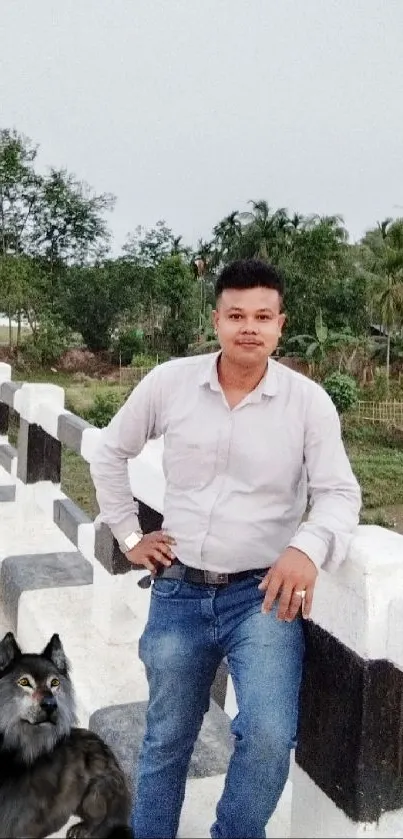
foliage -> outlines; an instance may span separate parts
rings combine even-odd
[[[104,248],[109,236],[104,216],[105,211],[112,208],[114,199],[108,194],[95,195],[89,186],[64,170],[51,169],[44,175],[35,170],[37,149],[28,138],[14,131],[2,130],[0,134],[0,251],[2,256],[24,254],[42,259],[51,267],[63,262],[70,263],[74,261],[81,264]]]
[[[125,366],[130,365],[132,362],[133,355],[140,354],[144,344],[143,332],[137,328],[132,328],[130,329],[122,329],[113,337],[112,344],[112,361],[116,364],[120,363]]]
[[[363,381],[376,364],[386,365],[387,389],[393,362],[397,369],[403,358],[401,332],[403,325],[403,219],[387,219],[367,232],[360,243],[351,244],[341,215],[306,215],[271,206],[265,198],[250,200],[245,213],[235,208],[213,226],[211,239],[200,239],[193,250],[162,219],[150,228],[139,226],[129,235],[121,253],[112,258],[109,252],[110,237],[106,219],[114,201],[111,195],[97,193],[65,169],[50,168],[45,172],[38,170],[36,145],[21,133],[5,129],[0,131],[0,311],[9,317],[9,344],[21,344],[22,324],[27,322],[33,334],[25,350],[45,359],[55,354],[46,348],[58,341],[50,336],[49,323],[70,330],[94,352],[112,350],[113,361],[128,364],[140,352],[176,355],[204,351],[213,339],[211,320],[216,275],[230,259],[255,256],[279,266],[286,282],[285,308],[287,316],[283,345],[284,351],[305,356],[313,374],[322,376],[333,370],[360,375]],[[12,319],[17,319],[16,336],[12,328]]]
[[[355,379],[346,374],[335,372],[323,380],[323,386],[333,401],[339,413],[342,414],[351,409],[358,400],[358,388]]]
[[[93,425],[99,428],[105,427],[121,407],[122,401],[118,394],[115,391],[109,390],[97,392],[91,406],[84,412],[84,418]]]
[[[368,272],[374,294],[376,311],[379,316],[379,322],[385,327],[386,339],[386,375],[389,382],[391,343],[394,336],[403,323],[403,219],[385,219],[382,223],[378,224],[376,228],[369,230],[363,239],[361,253],[363,264]]]
[[[49,319],[43,318],[36,331],[24,339],[21,349],[24,359],[33,364],[48,367],[56,363],[69,344],[69,336],[65,327],[61,324]]]
[[[143,353],[139,353],[132,356],[131,363],[132,367],[145,368],[151,368],[157,365],[160,359],[159,357],[151,354]]]
[[[119,268],[113,262],[107,261],[102,264],[85,267],[71,267],[65,274],[63,284],[59,284],[57,293],[56,304],[57,309],[64,323],[71,329],[81,334],[88,349],[94,352],[108,349],[110,345],[112,334],[117,325],[122,314],[129,303],[130,295],[130,289],[126,283],[122,283]]]
[[[164,320],[164,330],[170,352],[174,355],[180,355],[184,354],[196,331],[196,316],[195,297],[196,287],[193,276],[181,256],[175,255],[163,259],[157,270],[157,281],[161,302],[168,308]]]

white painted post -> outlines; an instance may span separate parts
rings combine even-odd
[[[24,504],[36,503],[49,517],[53,519],[53,501],[62,496],[60,489],[60,455],[61,445],[57,437],[58,418],[64,411],[65,392],[63,388],[53,384],[43,383],[24,383],[14,396],[14,407],[20,416],[17,474],[16,500]]]
[[[10,381],[11,379],[11,365],[8,364],[3,362],[0,362],[0,384],[6,381]]]
[[[308,648],[301,702],[300,730],[293,779],[291,837],[390,837],[403,835],[403,767],[402,763],[403,691],[403,536],[376,526],[361,526],[351,546],[349,558],[335,574],[321,572],[318,580],[311,622],[306,624]]]

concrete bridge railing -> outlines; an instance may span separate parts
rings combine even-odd
[[[299,739],[289,783],[267,834],[272,836],[313,837],[403,836],[403,536],[375,526],[361,526],[352,544],[347,562],[334,574],[320,572],[311,620],[305,623],[307,650],[301,700]],[[133,571],[106,525],[96,530],[93,521],[61,491],[61,446],[71,448],[89,463],[101,432],[64,408],[64,389],[50,384],[24,384],[12,382],[10,366],[0,364],[0,465],[10,476],[10,485],[0,488],[0,550],[2,529],[1,514],[7,503],[20,512],[16,520],[23,522],[23,512],[32,503],[45,520],[53,520],[69,547],[50,555],[43,544],[43,555],[2,553],[0,598],[23,643],[30,642],[51,627],[45,620],[48,609],[53,615],[52,630],[61,632],[59,622],[68,637],[73,661],[82,677],[82,720],[108,735],[129,770],[131,766],[125,748],[135,730],[140,734],[147,694],[140,666],[129,672],[126,685],[116,663],[133,656],[147,614],[149,593],[136,586],[143,571]],[[197,746],[193,762],[193,779],[213,776],[222,781],[230,749],[228,721],[237,711],[233,687],[223,662],[214,684],[208,734]],[[129,465],[133,497],[138,500],[140,521],[144,532],[161,526],[165,484],[161,465],[162,439],[149,444]],[[19,415],[18,446],[13,449],[7,436],[10,409]],[[102,647],[105,658],[95,671],[92,659]],[[107,692],[111,677],[123,686],[119,693]],[[211,753],[212,734],[216,744],[213,759]],[[96,683],[88,686],[88,673]]]

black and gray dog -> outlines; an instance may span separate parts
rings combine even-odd
[[[132,836],[128,826],[130,798],[125,778],[111,751],[97,735],[87,730],[74,727],[75,717],[74,693],[69,674],[69,665],[58,635],[53,636],[41,654],[26,654],[21,651],[12,633],[8,633],[0,643],[0,837],[41,838],[58,831],[74,814],[82,820],[68,829],[67,836],[71,839],[82,837],[96,837],[100,839],[118,839]]]

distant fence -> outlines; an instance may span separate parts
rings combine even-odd
[[[403,402],[396,400],[387,400],[382,402],[368,401],[359,401],[356,405],[353,412],[355,417],[361,420],[374,423],[381,423],[388,426],[398,428],[403,430]]]

